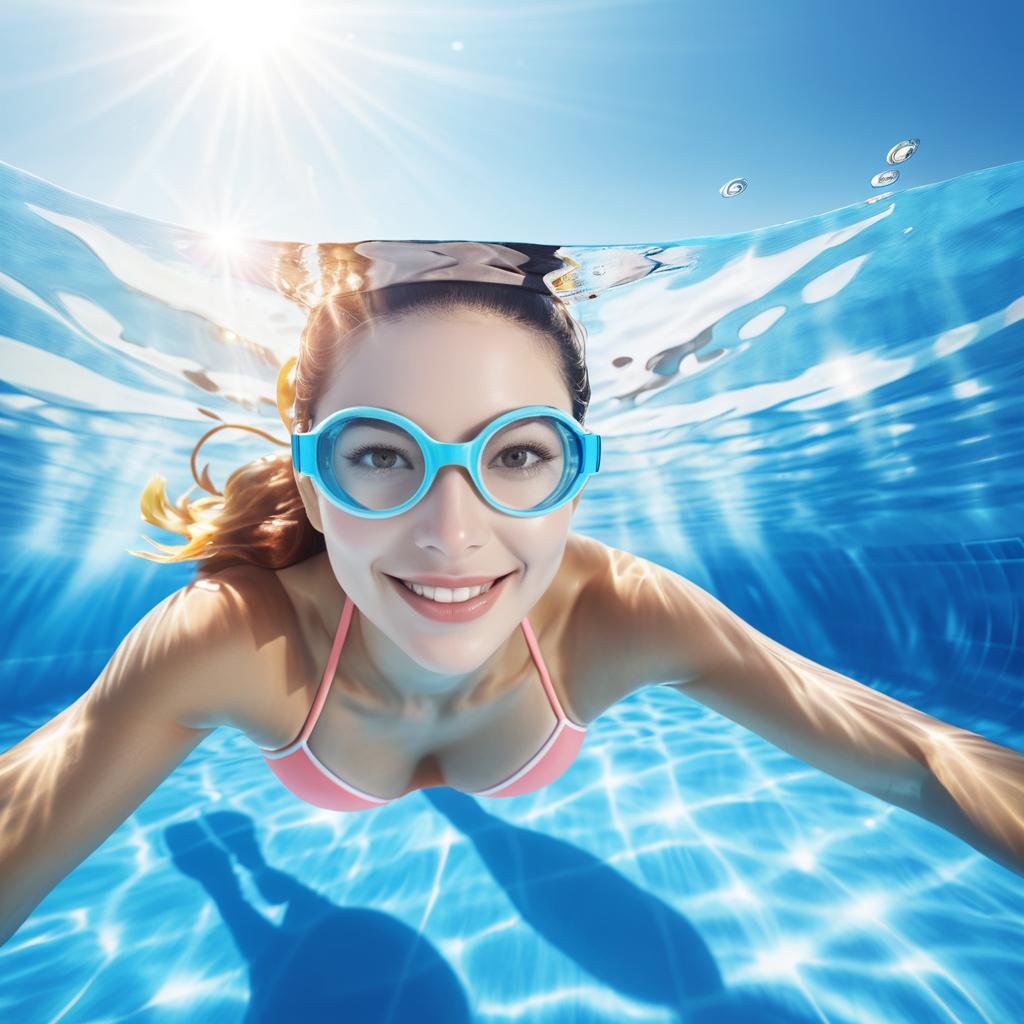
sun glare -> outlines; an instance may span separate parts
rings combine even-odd
[[[209,233],[208,239],[210,245],[223,254],[232,254],[240,248],[240,237],[238,231],[232,227],[221,226]]]
[[[286,46],[297,28],[301,13],[301,4],[296,0],[286,3],[281,0],[190,0],[189,16],[203,43],[223,59],[239,68],[257,65],[265,58]]]
[[[299,195],[309,184],[313,202],[325,202],[308,171],[314,166],[331,183],[332,201],[351,209],[366,206],[363,185],[354,171],[365,137],[382,150],[402,181],[435,202],[451,198],[447,183],[426,171],[425,151],[468,176],[486,172],[485,164],[422,123],[408,97],[438,93],[493,98],[497,104],[526,103],[544,112],[590,113],[592,108],[569,101],[539,78],[536,82],[501,67],[475,69],[453,54],[468,45],[461,39],[423,37],[434,16],[410,3],[352,5],[325,0],[106,0],[98,6],[110,11],[110,30],[86,60],[50,69],[35,81],[58,82],[101,67],[110,92],[75,115],[78,126],[136,113],[125,109],[130,104],[147,103],[146,128],[136,153],[126,154],[114,190],[115,203],[141,180],[159,180],[180,209],[182,223],[245,225],[258,233],[284,188]],[[168,156],[187,152],[195,177],[179,195],[177,179],[164,172]],[[218,237],[203,248],[223,255],[238,249],[218,231],[198,230]]]

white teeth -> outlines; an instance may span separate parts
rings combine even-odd
[[[419,595],[440,603],[460,603],[489,590],[494,582],[479,586],[457,588],[431,587],[401,580],[402,584]]]

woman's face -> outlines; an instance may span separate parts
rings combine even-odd
[[[578,499],[538,517],[514,517],[496,510],[480,496],[466,470],[450,465],[441,469],[427,493],[412,509],[389,519],[367,519],[347,513],[321,495],[307,476],[296,476],[312,522],[325,536],[328,557],[339,583],[378,632],[377,644],[390,640],[421,668],[447,678],[473,672],[502,645],[549,586],[559,569]],[[571,400],[550,350],[532,331],[484,313],[461,311],[445,314],[414,313],[395,321],[361,329],[316,407],[316,424],[338,409],[358,405],[379,406],[410,418],[436,441],[468,442],[496,416],[525,405],[551,405],[572,414]],[[496,602],[483,616],[467,623],[436,623],[409,606],[388,576],[412,578],[426,574],[499,576],[513,571]]]

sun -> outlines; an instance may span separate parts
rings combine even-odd
[[[282,51],[293,41],[302,23],[302,4],[297,0],[286,3],[281,0],[188,0],[188,18],[200,44],[226,62],[240,69],[258,66],[274,53]]]
[[[574,101],[542,79],[534,82],[496,62],[482,69],[454,56],[462,39],[433,53],[423,31],[436,15],[410,0],[352,3],[341,0],[93,0],[99,32],[83,59],[39,69],[12,81],[14,89],[59,82],[71,91],[83,75],[102,82],[104,93],[73,111],[76,129],[130,117],[136,137],[118,158],[109,198],[116,205],[142,181],[164,189],[178,208],[177,222],[201,227],[218,253],[234,249],[212,225],[228,224],[243,234],[263,231],[260,225],[284,189],[299,193],[314,181],[330,182],[317,203],[337,203],[344,211],[366,207],[358,170],[367,139],[402,186],[435,204],[450,201],[450,180],[456,172],[469,180],[493,172],[489,158],[471,156],[421,119],[411,98],[434,93],[492,98],[498,109],[508,104],[529,104],[540,112],[595,116],[592,103]],[[491,26],[484,4],[460,7],[461,27],[470,26],[477,13]],[[142,119],[127,107],[140,102],[147,104]],[[59,127],[43,119],[38,130],[59,133]],[[174,158],[187,154],[188,179]],[[443,174],[430,172],[431,159],[445,164]]]

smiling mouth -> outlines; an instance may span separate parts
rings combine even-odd
[[[497,577],[493,580],[491,582],[490,586],[495,586],[500,583],[505,579],[514,574],[516,570],[512,570],[504,575]],[[405,585],[402,579],[386,573],[382,574],[386,576],[390,579],[401,585]],[[459,589],[457,588],[447,588],[450,589]]]

